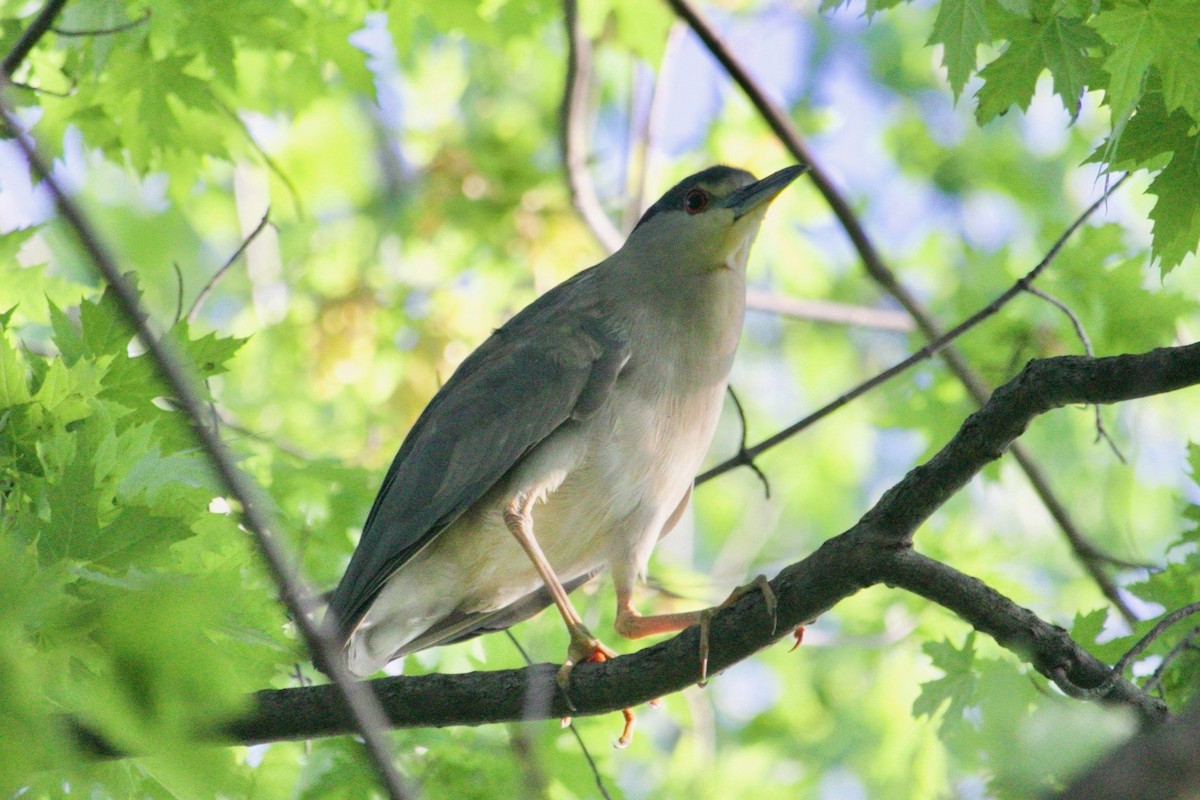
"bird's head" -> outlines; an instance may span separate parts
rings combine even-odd
[[[769,203],[798,176],[807,170],[807,166],[793,166],[782,169],[761,180],[744,170],[719,165],[710,167],[679,182],[645,212],[623,248],[639,253],[655,253],[676,268],[688,271],[709,271],[724,267],[742,271],[749,250]]]

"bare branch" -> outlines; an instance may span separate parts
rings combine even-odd
[[[388,795],[399,800],[411,796],[391,761],[382,710],[362,685],[352,680],[337,652],[328,618],[319,626],[313,616],[315,609],[310,590],[301,581],[292,577],[295,571],[282,543],[271,532],[275,527],[260,489],[240,471],[215,431],[204,423],[204,404],[196,388],[197,379],[168,338],[156,337],[147,325],[137,293],[123,274],[92,224],[58,184],[33,144],[1,100],[0,119],[9,126],[33,174],[40,179],[54,200],[57,209],[97,272],[101,274],[113,289],[124,317],[151,359],[156,370],[189,420],[193,431],[228,494],[241,505],[241,521],[251,534],[284,602],[311,652],[329,668],[338,698],[348,709],[352,728],[362,735]]]
[[[203,303],[211,293],[217,283],[244,252],[254,240],[266,227],[269,220],[270,208],[268,207],[265,211],[260,221],[256,226],[246,237],[234,252],[201,289],[197,294],[186,316],[189,322],[194,322]]]
[[[145,8],[141,17],[122,24],[106,28],[101,28],[81,30],[66,30],[56,27],[51,28],[55,34],[66,37],[89,37],[111,35],[127,31],[146,23],[151,19],[152,13],[150,8]]]
[[[303,217],[305,213],[303,200],[295,185],[291,179],[275,160],[265,151],[254,137],[243,119],[227,104],[210,89],[205,89],[206,93],[213,102],[241,131],[249,145],[255,151],[266,166],[286,187],[296,207],[298,215]]]
[[[1169,628],[1178,622],[1200,611],[1200,602],[1195,602],[1175,610],[1163,616],[1158,623],[1129,650],[1121,658],[1113,668],[1114,674],[1123,674],[1130,664],[1151,644]]]
[[[7,79],[13,76],[24,60],[44,35],[51,30],[53,23],[66,4],[67,0],[49,0],[46,4],[26,29],[12,49],[0,63],[0,78]]]
[[[1108,189],[1105,194],[1081,214],[1056,241],[1044,257],[1028,272],[989,304],[899,363],[857,386],[811,414],[753,446],[701,474],[695,481],[698,485],[746,463],[767,450],[783,442],[867,392],[903,373],[916,364],[942,351],[955,339],[996,313],[1033,282],[1051,263],[1071,236],[1125,179],[1124,175]]]
[[[915,327],[910,317],[903,312],[828,301],[785,297],[761,290],[747,289],[747,309],[777,314],[798,319],[908,333]]]
[[[1091,356],[1095,354],[1092,344],[1079,318],[1067,304],[1045,291],[1033,286],[1028,286],[1027,292],[1044,300],[1058,309],[1067,316],[1084,348],[1085,354]],[[1125,457],[1105,428],[1100,407],[1094,406],[1097,435],[1096,441],[1102,440],[1106,442],[1116,457],[1123,464],[1127,463]]]
[[[587,163],[586,119],[588,110],[588,89],[591,71],[591,55],[590,44],[579,28],[576,0],[563,0],[564,20],[568,49],[564,93],[561,107],[562,157],[573,204],[601,246],[610,254],[620,248],[624,238],[601,207]]]
[[[1176,643],[1167,654],[1163,656],[1162,662],[1158,666],[1143,687],[1148,692],[1156,690],[1161,684],[1167,671],[1173,663],[1189,649],[1195,649],[1200,650],[1200,626],[1197,626]]]
[[[775,134],[797,160],[807,165],[814,185],[826,200],[859,254],[868,275],[910,314],[925,337],[936,342],[942,335],[936,320],[898,279],[884,261],[852,209],[818,163],[814,162],[802,139],[784,112],[774,104],[706,21],[697,13],[688,0],[664,0],[691,28],[746,95]],[[1095,556],[1096,548],[1089,543],[1064,506],[1057,498],[1045,475],[1022,445],[1014,445],[1014,457],[1031,482],[1034,490],[1063,532],[1084,569],[1091,575],[1106,598],[1131,622],[1135,617],[1101,567],[1103,560]],[[977,404],[982,405],[988,398],[988,388],[957,350],[946,347],[939,353],[950,370],[963,384]]]
[[[727,391],[734,404],[740,422],[740,442],[737,456],[745,458],[745,462],[759,479],[763,486],[765,497],[770,499],[770,482],[765,474],[754,461],[752,457],[746,456],[747,450],[746,444],[748,431],[748,424],[744,409],[736,392],[730,384]]]

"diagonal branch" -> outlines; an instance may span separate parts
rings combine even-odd
[[[1122,176],[1094,203],[1079,216],[1060,236],[1041,260],[1028,272],[989,304],[902,361],[862,383],[793,424],[751,447],[742,447],[736,455],[702,473],[695,481],[699,485],[739,466],[752,463],[757,456],[794,436],[860,396],[905,372],[913,366],[943,351],[957,338],[995,314],[1016,296],[1032,287],[1032,283],[1051,263],[1075,231],[1079,229],[1095,210],[1099,208],[1128,176]]]
[[[664,0],[689,26],[750,100],[769,127],[797,160],[808,165],[812,181],[838,219],[861,258],[868,275],[909,313],[925,337],[933,342],[943,335],[935,319],[900,281],[884,261],[848,202],[837,189],[819,164],[814,161],[803,140],[784,112],[775,105],[716,33],[687,0]],[[1014,457],[1029,479],[1034,490],[1064,534],[1080,563],[1097,584],[1103,594],[1128,621],[1135,621],[1135,616],[1103,569],[1104,563],[1110,560],[1089,541],[1054,492],[1045,473],[1023,446],[1018,444],[1013,447]],[[965,387],[976,403],[982,405],[988,397],[987,386],[955,348],[945,348],[940,354],[950,370]]]
[[[348,709],[353,729],[362,735],[388,795],[399,800],[411,796],[391,760],[382,711],[362,685],[353,681],[338,654],[328,617],[318,626],[313,615],[315,607],[310,590],[298,579],[290,557],[272,531],[275,527],[267,502],[258,487],[238,468],[214,429],[204,424],[204,404],[196,388],[197,378],[168,339],[155,336],[148,326],[137,293],[122,272],[95,228],[58,184],[27,134],[21,129],[5,104],[0,100],[0,120],[10,128],[34,176],[42,181],[55,202],[56,208],[92,264],[113,289],[124,317],[149,355],[158,374],[188,418],[196,438],[207,455],[226,492],[240,504],[242,521],[251,534],[284,602],[312,654],[330,667],[336,694]]]
[[[947,445],[928,462],[912,470],[848,531],[826,542],[810,556],[788,567],[770,582],[778,602],[774,627],[761,593],[753,592],[715,614],[710,625],[711,668],[718,672],[766,647],[864,588],[881,583],[911,591],[942,605],[1019,656],[1070,694],[1133,708],[1146,727],[1167,719],[1166,706],[1092,656],[1066,633],[976,579],[911,550],[913,531],[986,465],[1002,455],[1035,417],[1057,407],[1085,403],[1113,403],[1200,385],[1200,344],[1101,359],[1076,356],[1033,361],[964,423]],[[700,679],[699,632],[695,625],[670,640],[600,664],[580,664],[572,674],[571,710],[557,692],[547,696],[544,689],[557,670],[547,663],[522,669],[451,675],[399,676],[369,682],[395,727],[435,727],[479,724],[611,712],[675,692]],[[230,741],[249,743],[343,734],[354,730],[334,687],[314,686],[258,692],[251,714],[226,726],[221,735]],[[539,693],[542,703],[525,702],[530,692]]]
[[[587,163],[586,119],[589,105],[588,91],[591,73],[591,48],[578,23],[578,12],[576,0],[563,0],[565,30],[568,44],[568,53],[560,122],[562,157],[572,201],[590,230],[604,249],[611,254],[621,247],[623,237],[601,207]]]
[[[200,290],[197,294],[187,314],[188,323],[194,323],[203,304],[216,285],[237,260],[248,248],[253,241],[265,228],[269,222],[270,208],[268,207],[257,225],[244,239],[236,250],[212,276]]]
[[[150,8],[144,8],[142,16],[121,24],[104,28],[99,28],[79,30],[69,30],[55,27],[51,29],[58,35],[66,37],[94,37],[118,34],[132,29],[150,21],[152,13]]]
[[[12,77],[28,55],[44,35],[51,30],[54,21],[66,5],[67,0],[49,0],[23,33],[9,53],[0,62],[0,77],[6,80]]]

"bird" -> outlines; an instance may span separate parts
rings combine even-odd
[[[557,681],[565,690],[574,664],[609,659],[616,654],[587,629],[568,595],[602,571],[610,573],[617,595],[616,632],[627,639],[674,632],[706,620],[702,610],[643,617],[633,605],[633,591],[656,543],[680,522],[716,427],[743,322],[747,259],[768,205],[808,167],[791,165],[759,180],[744,170],[717,164],[682,180],[646,210],[619,250],[542,295],[498,329],[466,358],[420,414],[391,463],[342,578],[330,598],[327,611],[350,672],[365,677],[406,654],[508,628],[554,604],[568,627],[569,647]]]

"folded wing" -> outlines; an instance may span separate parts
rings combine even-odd
[[[594,273],[589,269],[538,299],[499,330],[469,356],[429,404],[408,435],[390,467],[365,524],[359,543],[329,605],[343,641],[347,640],[385,583],[397,570],[482,497],[529,452],[569,420],[589,417],[605,403],[629,354],[625,342],[608,326],[594,287]]]

